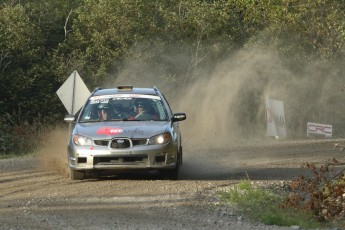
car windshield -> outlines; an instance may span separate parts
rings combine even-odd
[[[87,103],[84,107],[79,119],[79,122],[115,121],[118,120],[125,121],[149,121],[147,120],[165,121],[168,119],[167,112],[163,103],[160,97],[155,95],[127,94],[115,94],[111,95],[105,95],[95,96],[91,97]]]

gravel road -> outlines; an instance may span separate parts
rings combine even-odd
[[[161,180],[156,174],[136,175],[121,175],[97,180],[71,181],[68,176],[68,171],[65,164],[64,139],[57,137],[36,155],[0,160],[0,229],[259,229],[296,229],[297,227],[288,227],[268,226],[251,220],[242,215],[236,208],[229,205],[223,205],[217,197],[217,190],[230,186],[247,177],[254,181],[262,183],[275,183],[279,186],[282,182],[290,180],[307,172],[301,166],[303,162],[322,163],[333,158],[344,160],[344,153],[336,144],[344,145],[345,140],[307,140],[285,141],[270,140],[264,143],[260,142],[240,144],[236,146],[215,149],[190,147],[185,147],[184,156],[184,164],[181,171],[181,179],[177,181]]]

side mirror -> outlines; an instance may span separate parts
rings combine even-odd
[[[172,122],[182,121],[186,119],[186,114],[184,113],[174,113],[173,115]]]
[[[68,122],[66,123],[71,123],[75,122],[75,116],[73,115],[69,115],[71,114],[67,115],[64,117],[64,121]]]

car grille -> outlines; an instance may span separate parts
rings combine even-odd
[[[131,147],[131,141],[128,139],[113,139],[110,144],[110,147],[113,148],[127,148]]]
[[[111,148],[117,149],[122,148],[130,148],[134,146],[142,145],[146,145],[148,142],[148,140],[146,139],[139,139],[121,138],[115,138],[111,140],[94,140],[95,145],[102,146],[108,146]]]
[[[95,145],[107,146],[109,142],[108,140],[96,140],[94,141]]]
[[[148,156],[146,155],[135,155],[131,156],[115,157],[94,157],[94,165],[100,164],[105,165],[129,163],[129,164],[134,163],[142,163],[146,164],[148,161]]]

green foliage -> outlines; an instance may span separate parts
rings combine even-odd
[[[59,105],[58,101],[54,92],[61,84],[54,79],[55,77],[50,68],[51,64],[49,61],[49,51],[53,48],[51,43],[57,44],[59,42],[48,36],[48,34],[53,36],[56,25],[51,20],[53,10],[48,10],[45,1],[39,2],[35,1],[35,4],[29,2],[26,4],[2,4],[0,11],[0,49],[1,53],[0,70],[0,114],[10,114],[15,125],[18,125],[25,120],[30,123],[34,122],[41,115],[43,120],[57,118],[54,114],[61,112],[61,106],[52,106],[52,104]],[[55,9],[52,4],[50,9]]]
[[[312,170],[312,177],[301,176],[291,183],[291,187],[292,191],[284,202],[283,207],[291,207],[295,209],[301,209],[312,213],[315,219],[322,222],[327,221],[331,221],[344,226],[345,200],[344,202],[345,194],[345,184],[344,169],[336,171],[335,166],[342,165],[344,164],[333,158],[333,161],[319,167],[314,164],[306,164],[305,166]]]
[[[194,1],[170,2],[124,1],[120,4],[113,1],[99,1],[88,0],[76,11],[77,17],[73,24],[73,34],[69,39],[73,40],[75,45],[78,49],[84,62],[84,66],[92,75],[92,79],[86,78],[87,82],[94,86],[98,85],[108,78],[112,77],[117,74],[124,61],[129,60],[151,64],[158,69],[164,69],[166,75],[182,77],[188,69],[195,69],[200,62],[204,62],[208,52],[213,51],[215,55],[214,45],[218,45],[217,51],[222,47],[229,46],[229,43],[223,44],[227,36],[224,32],[229,30],[227,22],[229,18],[226,12],[228,8],[224,2],[207,3]],[[181,54],[188,55],[190,63],[179,68],[174,62]],[[221,49],[223,53],[228,49]]]
[[[255,1],[251,12],[258,12],[253,14],[248,14],[249,21],[267,22],[267,24],[261,31],[262,34],[256,38],[258,42],[265,45],[274,44],[279,50],[281,54],[299,60],[295,63],[301,63],[297,66],[302,67],[311,60],[318,58],[330,60],[334,60],[343,55],[342,51],[344,47],[344,37],[345,25],[342,19],[345,16],[344,5],[341,1],[329,1],[323,0],[319,1],[305,0],[292,1],[284,0],[279,1]]]
[[[37,75],[35,75],[36,62],[39,58],[42,50],[41,48],[41,39],[37,30],[39,30],[36,26],[30,23],[30,19],[26,14],[24,7],[20,5],[10,6],[6,5],[0,9],[0,24],[2,25],[0,28],[0,48],[1,52],[0,73],[0,96],[1,100],[0,113],[4,115],[4,112],[18,114],[19,111],[27,110],[26,103],[23,103],[24,99],[29,97],[27,90],[35,82]]]
[[[44,141],[44,137],[49,127],[43,125],[41,122],[37,121],[30,123],[24,121],[19,124],[16,122],[10,114],[5,114],[7,119],[3,118],[0,121],[0,158],[3,158],[7,156],[18,155],[22,155],[34,152],[38,147],[42,146],[42,141]]]
[[[231,202],[238,204],[246,210],[253,212],[252,215],[258,212],[254,211],[264,207],[268,208],[273,204],[278,204],[281,200],[281,198],[263,189],[253,186],[249,180],[241,182],[232,189],[226,193],[222,194],[222,197]]]
[[[262,187],[253,185],[248,179],[239,183],[230,189],[220,194],[223,200],[232,204],[236,204],[245,214],[263,223],[268,225],[289,226],[296,225],[306,229],[322,227],[324,225],[315,221],[311,221],[311,212],[295,210],[287,208],[282,208],[281,205],[284,200],[284,194],[280,194],[268,188],[262,188]]]
[[[290,66],[292,71],[303,71],[310,60],[317,59],[336,60],[343,65],[344,55],[345,33],[343,20],[345,12],[342,1],[281,0],[277,1],[233,0],[206,1],[190,0],[179,1],[111,0],[59,0],[55,1],[35,0],[1,1],[0,6],[0,116],[3,121],[11,126],[20,125],[25,121],[32,125],[38,118],[43,123],[62,119],[65,111],[55,92],[73,71],[77,70],[90,89],[114,81],[126,67],[127,63],[137,63],[145,68],[148,73],[141,78],[151,75],[156,76],[157,81],[170,85],[172,89],[182,88],[204,76],[200,74],[205,70],[209,72],[217,68],[217,64],[234,51],[253,44],[263,49],[274,49],[283,57],[282,61],[284,65]],[[253,108],[257,105],[257,91],[244,96],[248,102],[248,107]],[[250,122],[254,119],[244,109],[238,116],[242,122]],[[13,124],[5,114],[10,114]],[[267,68],[265,75],[270,74]]]
[[[345,207],[344,203],[345,185],[344,169],[340,169],[338,166],[345,165],[333,158],[332,162],[327,163],[318,167],[314,164],[307,163],[305,166],[311,170],[311,177],[301,176],[293,181],[288,189],[281,193],[276,189],[259,187],[254,185],[248,180],[239,183],[228,191],[221,193],[221,197],[228,202],[238,205],[241,210],[246,214],[266,224],[273,225],[286,226],[297,225],[303,228],[316,228],[334,225],[344,227],[344,219]]]

